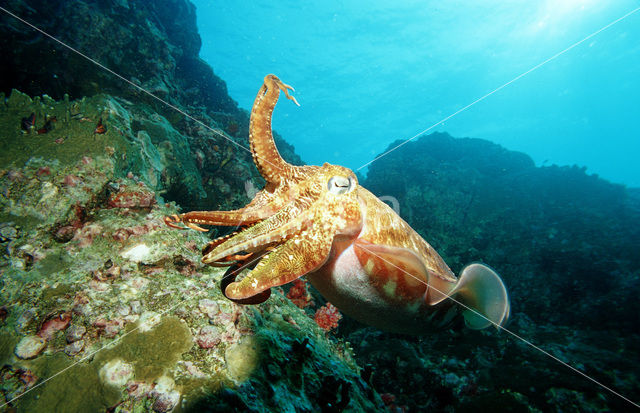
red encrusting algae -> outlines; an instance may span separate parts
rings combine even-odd
[[[156,201],[154,192],[150,190],[141,182],[137,186],[131,185],[121,185],[117,193],[111,194],[108,201],[108,206],[112,208],[125,208],[148,209],[154,206]]]
[[[45,320],[41,326],[37,334],[40,337],[48,341],[52,339],[56,332],[66,329],[71,321],[71,313],[66,312],[51,317]]]

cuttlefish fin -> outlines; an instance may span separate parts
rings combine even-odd
[[[393,285],[399,300],[419,298],[428,305],[433,306],[446,299],[455,287],[456,279],[442,260],[437,256],[438,263],[433,265],[435,269],[428,269],[421,258],[414,252],[406,248],[375,244],[361,240],[355,242],[355,251],[361,264],[374,281],[375,285]]]
[[[478,263],[474,263],[467,266],[462,270],[457,283],[450,295],[467,307],[463,312],[466,325],[472,329],[483,329],[491,325],[501,326],[507,323],[510,312],[510,303],[505,285],[497,273],[487,266]]]
[[[267,254],[256,266],[252,271],[240,280],[231,283],[224,289],[224,295],[228,298],[234,300],[243,300],[261,293],[270,288],[286,284],[316,269],[326,262],[332,247],[333,235],[328,233],[324,233],[319,229],[311,228],[293,237]]]
[[[450,278],[448,274],[440,274],[433,270],[427,269],[420,257],[408,249],[397,247],[373,244],[359,239],[355,244],[355,251],[360,263],[370,276],[376,288],[381,289],[387,296],[392,291],[398,303],[407,300],[412,301],[420,298],[431,307],[450,298],[466,307],[462,313],[468,327],[472,329],[483,329],[493,324],[500,326],[506,324],[510,310],[509,298],[504,284],[496,272],[484,265],[475,263],[464,268],[457,280]]]

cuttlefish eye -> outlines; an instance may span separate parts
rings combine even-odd
[[[339,176],[334,176],[329,179],[328,184],[328,188],[329,192],[336,194],[343,194],[351,191],[355,186],[355,181],[349,177]]]

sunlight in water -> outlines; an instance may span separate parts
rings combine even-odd
[[[589,14],[594,11],[593,8],[597,6],[593,0],[547,0],[541,6],[537,17],[529,28],[531,35],[541,34],[539,32],[564,32],[567,26],[577,22],[583,17],[585,12]]]

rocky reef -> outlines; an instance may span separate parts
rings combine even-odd
[[[49,2],[40,0],[8,0],[4,5],[7,9],[129,80],[173,104],[189,104],[205,108],[209,111],[236,114],[240,111],[235,102],[228,96],[225,83],[213,74],[212,69],[198,57],[201,43],[196,24],[195,7],[187,0],[166,0],[155,2],[117,0],[97,1],[93,0]],[[0,46],[4,53],[4,63],[0,68],[0,90],[8,93],[13,87],[31,95],[47,94],[60,100],[66,92],[74,99],[103,92],[150,102],[158,103],[111,73],[96,66],[85,58],[60,45],[19,21],[3,13],[0,17],[1,27]],[[171,111],[159,103],[156,108],[161,111]]]
[[[8,97],[16,89],[30,96],[48,95],[48,100],[80,100],[101,94],[120,98],[92,114],[83,113],[80,108],[72,108],[71,116],[91,118],[95,122],[119,105],[131,112],[131,118],[122,120],[135,140],[140,129],[150,136],[141,136],[140,140],[170,141],[181,140],[180,144],[159,152],[173,152],[180,155],[175,159],[169,157],[164,172],[156,177],[165,199],[178,201],[183,207],[190,209],[207,209],[213,206],[237,206],[229,187],[261,187],[261,179],[253,167],[247,141],[249,115],[228,96],[225,84],[198,55],[201,43],[196,26],[195,8],[188,0],[169,0],[157,2],[131,1],[62,1],[53,3],[37,0],[10,0],[4,7],[121,76],[166,102],[161,102],[74,52],[5,13],[0,13],[0,49],[3,54],[3,63],[0,67],[0,92]],[[302,164],[292,147],[275,134],[283,158],[294,164]],[[40,125],[44,124],[43,116],[53,114],[45,105],[36,114]],[[134,165],[137,159],[130,159],[129,164]],[[255,79],[257,86],[263,79]]]
[[[260,306],[239,306],[224,298],[217,284],[223,270],[200,264],[200,248],[209,238],[195,231],[175,231],[163,224],[163,216],[177,212],[176,204],[162,202],[163,176],[171,163],[194,181],[180,181],[187,191],[203,191],[196,163],[189,157],[188,142],[163,117],[121,98],[103,95],[75,100],[33,99],[15,90],[0,106],[0,128],[4,129],[2,163],[8,167],[0,171],[0,230],[3,252],[0,262],[2,304],[0,334],[1,379],[0,388],[4,401],[19,411],[157,411],[316,411],[372,411],[383,407],[382,401],[362,377],[349,345],[332,337],[278,288],[272,298]],[[37,127],[46,119],[56,118],[55,126],[44,134],[22,127],[23,119],[31,120],[34,112]],[[233,193],[244,205],[248,198],[241,185]],[[107,131],[95,133],[98,118]]]

